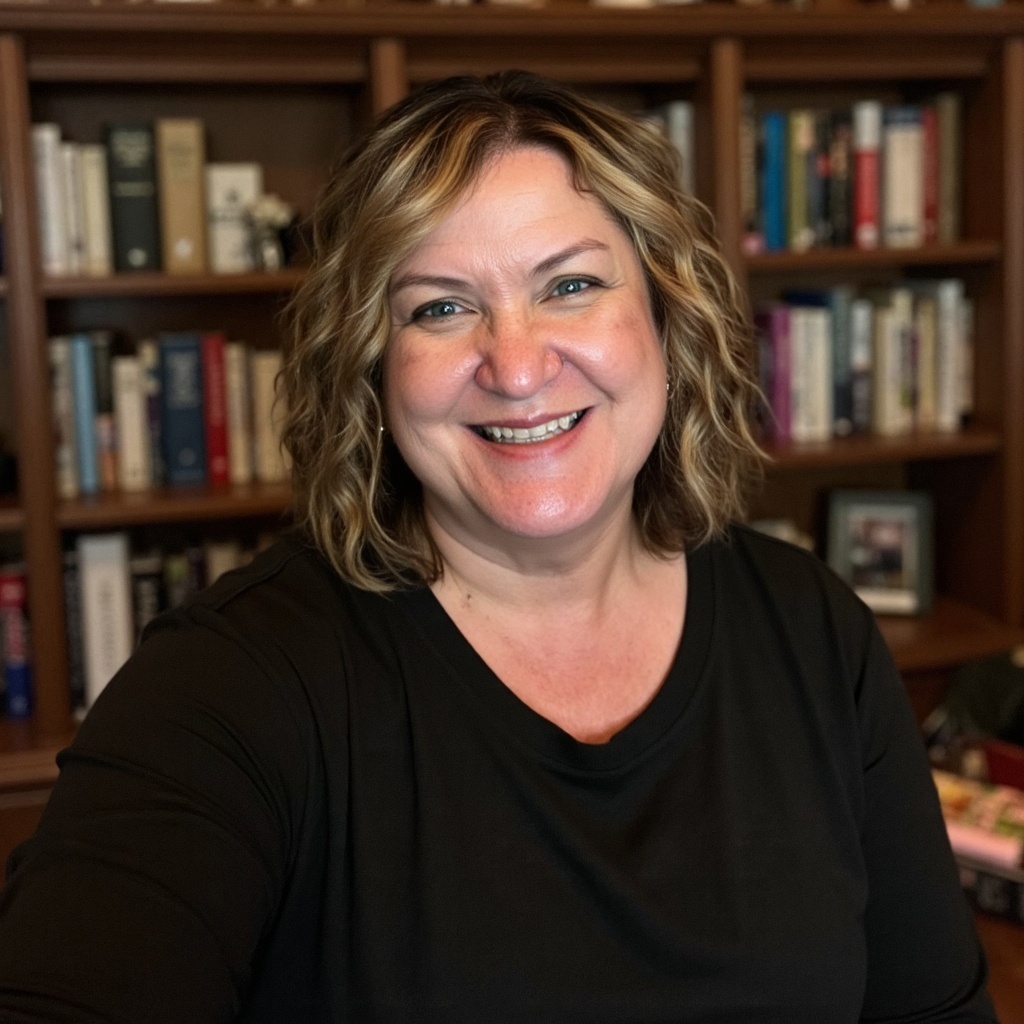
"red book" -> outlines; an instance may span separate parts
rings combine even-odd
[[[882,111],[881,104],[876,101],[863,101],[854,105],[854,239],[857,248],[872,249],[878,247],[880,230],[880,158]]]
[[[939,180],[939,134],[937,110],[934,106],[925,104],[921,109],[921,120],[923,140],[923,244],[930,244],[937,241],[938,232]]]
[[[203,407],[205,442],[207,465],[207,481],[213,484],[227,484],[229,480],[228,442],[224,359],[225,337],[221,331],[203,332],[201,341],[203,380]]]

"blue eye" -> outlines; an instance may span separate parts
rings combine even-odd
[[[463,311],[463,307],[454,301],[445,299],[432,302],[420,307],[413,312],[411,319],[416,320],[423,318],[442,319],[455,315]]]
[[[597,283],[589,278],[576,277],[563,279],[556,284],[552,290],[553,296],[558,297],[569,296],[579,294]]]

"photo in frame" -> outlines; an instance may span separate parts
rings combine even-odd
[[[837,490],[829,495],[827,563],[876,614],[919,615],[930,611],[933,599],[933,510],[931,496],[925,492],[905,491]]]

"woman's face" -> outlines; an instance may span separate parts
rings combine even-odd
[[[530,147],[496,155],[485,166],[474,186],[396,271],[390,298],[393,329],[384,357],[384,395],[387,424],[404,459],[423,487],[428,526],[478,550],[534,539],[589,534],[629,520],[634,480],[656,441],[665,412],[667,374],[642,271],[630,240],[595,198],[576,192],[566,160],[548,149]]]

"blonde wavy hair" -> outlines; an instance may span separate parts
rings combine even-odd
[[[596,197],[629,235],[645,272],[653,311],[665,351],[669,384],[668,409],[659,439],[636,480],[633,504],[639,535],[648,550],[668,555],[721,534],[729,520],[741,515],[746,482],[760,470],[761,454],[750,427],[757,394],[752,336],[736,284],[720,252],[709,211],[680,189],[678,155],[659,133],[620,112],[577,95],[560,85],[527,72],[507,72],[482,78],[457,77],[429,85],[387,110],[368,135],[347,153],[322,194],[313,221],[313,263],[292,303],[282,379],[287,411],[282,440],[291,458],[296,518],[341,576],[358,586],[383,593],[400,584],[437,580],[444,568],[423,520],[421,488],[382,428],[382,356],[390,335],[389,291],[395,270],[466,192],[492,154],[524,146],[545,146],[567,159],[577,188]]]

